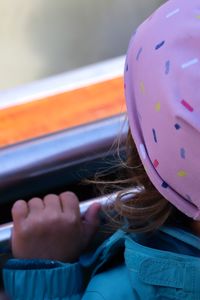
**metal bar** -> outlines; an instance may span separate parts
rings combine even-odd
[[[116,147],[112,147],[114,141],[120,136],[120,141],[121,149],[123,150],[124,141],[127,134],[128,127],[125,121],[125,115],[121,114],[116,116],[69,129],[49,135],[0,149],[0,205],[4,203],[14,202],[18,199],[28,199],[34,195],[49,192],[47,189],[50,187],[52,191],[57,188],[61,188],[66,185],[78,183],[84,178],[93,176],[94,172],[93,168],[94,162],[101,161],[102,167],[104,158],[108,159],[110,154],[111,161],[116,153]]]
[[[113,193],[108,195],[102,196],[85,201],[80,203],[80,211],[82,215],[83,215],[92,203],[100,203],[102,207],[106,205],[112,204],[115,200],[117,195],[117,192]],[[6,224],[0,225],[0,248],[2,244],[8,246],[9,246],[9,241],[11,237],[12,227],[13,229],[13,223],[11,222]],[[136,188],[131,188],[133,189],[126,190],[126,193],[132,195],[138,192],[138,189]],[[129,197],[127,196],[123,198],[126,199]]]
[[[7,186],[10,186],[25,179],[35,177],[63,168],[63,166],[68,167],[79,161],[90,161],[90,159],[108,152],[113,142],[120,133],[122,141],[127,132],[127,124],[123,127],[125,118],[123,114],[116,116],[66,130],[39,138],[0,149],[0,191]]]
[[[23,197],[23,187],[29,188],[33,187],[27,185],[27,179],[34,179],[41,181],[42,176],[52,174],[56,171],[60,172],[65,168],[68,172],[68,177],[72,176],[68,170],[74,170],[75,166],[82,162],[92,163],[94,158],[108,157],[108,153],[116,152],[112,148],[113,143],[119,134],[122,146],[125,139],[128,127],[125,123],[125,116],[122,114],[120,115],[67,130],[39,138],[0,149],[0,163],[1,167],[0,172],[0,204],[7,203],[4,196],[5,191],[9,191],[11,199],[14,201],[13,196],[19,197],[16,187],[20,186],[20,197]],[[9,241],[13,224],[8,223],[0,226],[0,250],[9,245]],[[113,201],[117,194],[112,194],[82,202],[80,204],[81,213],[84,213],[90,204],[94,202],[99,202],[103,205],[107,202]],[[37,188],[34,186],[33,194]],[[43,188],[47,182],[44,182]],[[80,176],[79,168],[78,172]]]

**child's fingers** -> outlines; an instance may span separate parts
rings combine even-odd
[[[42,200],[43,199],[37,198],[31,198],[33,199],[29,200],[28,205],[29,209],[29,213],[33,213],[37,212],[36,213],[44,209],[44,204]]]
[[[62,210],[60,200],[58,196],[54,194],[50,194],[46,196],[45,195],[43,202],[44,200],[44,203],[45,209],[49,209],[57,212],[61,212]]]
[[[86,242],[90,240],[95,233],[98,228],[100,224],[99,212],[101,208],[101,205],[98,203],[94,203],[89,207],[84,216],[84,218],[83,222],[86,239]]]
[[[99,217],[98,215],[101,208],[101,204],[97,203],[93,203],[88,209],[84,215],[84,221],[89,224],[92,224],[94,226],[98,226],[99,224]]]
[[[23,200],[19,200],[15,202],[13,206],[11,211],[14,224],[15,225],[17,225],[22,221],[28,216],[29,211],[27,203]]]
[[[80,216],[79,201],[76,195],[72,192],[64,192],[59,195],[62,207],[62,211],[67,214],[71,212],[74,212],[75,215]]]

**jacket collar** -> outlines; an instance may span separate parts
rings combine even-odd
[[[126,235],[125,248],[125,262],[129,271],[129,277],[134,289],[136,275],[140,283],[143,284],[143,291],[148,285],[148,289],[151,286],[158,289],[166,294],[166,288],[170,289],[172,296],[170,299],[177,299],[177,293],[185,299],[199,299],[200,289],[200,256],[194,256],[186,255],[169,251],[147,247],[135,241],[131,235]],[[183,243],[193,247],[199,250],[200,248],[200,239],[197,237],[189,233],[182,230],[164,227],[160,231],[165,234],[166,238],[173,238],[177,240],[177,242]],[[186,298],[186,295],[192,295],[192,298]]]
[[[200,239],[198,236],[194,235],[191,233],[180,228],[176,228],[164,226],[160,229],[160,231],[165,233],[170,236],[180,241],[181,242],[185,243],[185,244],[194,248],[198,250],[200,250]],[[199,251],[199,255],[200,257],[200,253]]]

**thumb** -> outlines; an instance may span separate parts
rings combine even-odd
[[[97,230],[100,224],[100,221],[99,212],[101,208],[101,204],[97,203],[93,203],[88,209],[84,215],[83,219],[84,233],[85,234],[84,238],[86,242],[87,245]]]

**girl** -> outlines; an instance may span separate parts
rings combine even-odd
[[[113,207],[112,216],[115,222],[123,220],[120,228],[93,252],[85,251],[98,228],[98,213],[100,208],[98,204],[93,204],[88,210],[81,219],[77,197],[69,191],[60,195],[48,195],[44,199],[34,198],[27,203],[21,199],[14,204],[12,211],[14,226],[12,237],[12,248],[14,259],[8,261],[4,269],[4,280],[6,290],[11,299],[20,300],[60,299],[64,300],[137,299],[200,299],[200,160],[199,156],[200,142],[200,9],[199,0],[169,0],[138,28],[129,45],[125,68],[125,90],[130,130],[127,140],[129,175],[128,180],[131,186],[140,186],[139,192],[124,202],[120,193]],[[141,165],[133,143],[133,138],[142,163]]]

